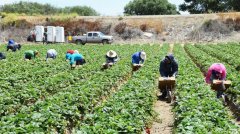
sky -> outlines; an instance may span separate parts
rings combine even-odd
[[[57,7],[74,6],[78,5],[81,6],[89,6],[96,10],[98,12],[103,16],[114,16],[123,15],[124,7],[125,5],[131,1],[132,0],[21,0],[23,1],[29,1],[33,2],[44,3],[42,4],[48,3],[52,5]],[[15,2],[19,2],[20,0],[0,0],[0,5],[8,4],[11,3]],[[183,0],[168,0],[170,3],[175,4],[178,8],[178,5],[183,3],[185,1]],[[180,13],[185,14],[187,13],[182,13],[182,12]]]

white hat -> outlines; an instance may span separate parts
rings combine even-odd
[[[146,60],[146,54],[143,50],[140,55],[141,59]]]
[[[78,50],[74,50],[74,53],[78,53],[79,54]]]
[[[117,56],[117,53],[115,51],[111,50],[107,52],[107,56],[112,58]]]

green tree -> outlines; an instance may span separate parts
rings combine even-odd
[[[62,8],[57,8],[49,4],[40,4],[36,2],[27,2],[19,1],[21,2],[10,4],[6,4],[0,7],[0,12],[11,13],[23,13],[27,15],[39,14],[46,15],[51,15],[61,13],[65,13],[67,14],[72,13],[76,13],[79,15],[86,16],[90,16],[99,15],[93,8],[85,6],[78,6]]]
[[[98,11],[96,11],[92,8],[87,6],[75,6],[73,7],[66,7],[63,9],[63,13],[76,13],[81,16],[97,16],[100,14],[96,12]]]
[[[179,10],[183,11],[187,11],[193,14],[200,13],[214,13],[218,12],[235,11],[240,11],[240,1],[238,0],[185,0],[185,2],[179,6]]]
[[[166,0],[132,0],[134,1],[130,1],[124,8],[124,12],[125,14],[134,15],[155,15],[172,14],[177,14],[178,12],[176,10],[176,6],[170,3]]]

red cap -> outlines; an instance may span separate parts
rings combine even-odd
[[[74,50],[68,50],[67,53],[73,54],[74,52]]]

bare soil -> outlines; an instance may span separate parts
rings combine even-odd
[[[154,106],[154,110],[160,115],[158,115],[159,117],[157,118],[161,119],[161,122],[154,122],[151,129],[150,128],[150,133],[153,134],[171,134],[172,132],[174,120],[174,115],[172,111],[171,112],[172,108],[171,103],[166,103],[166,101],[162,100],[157,100]],[[158,97],[160,94],[161,93],[158,93]]]

